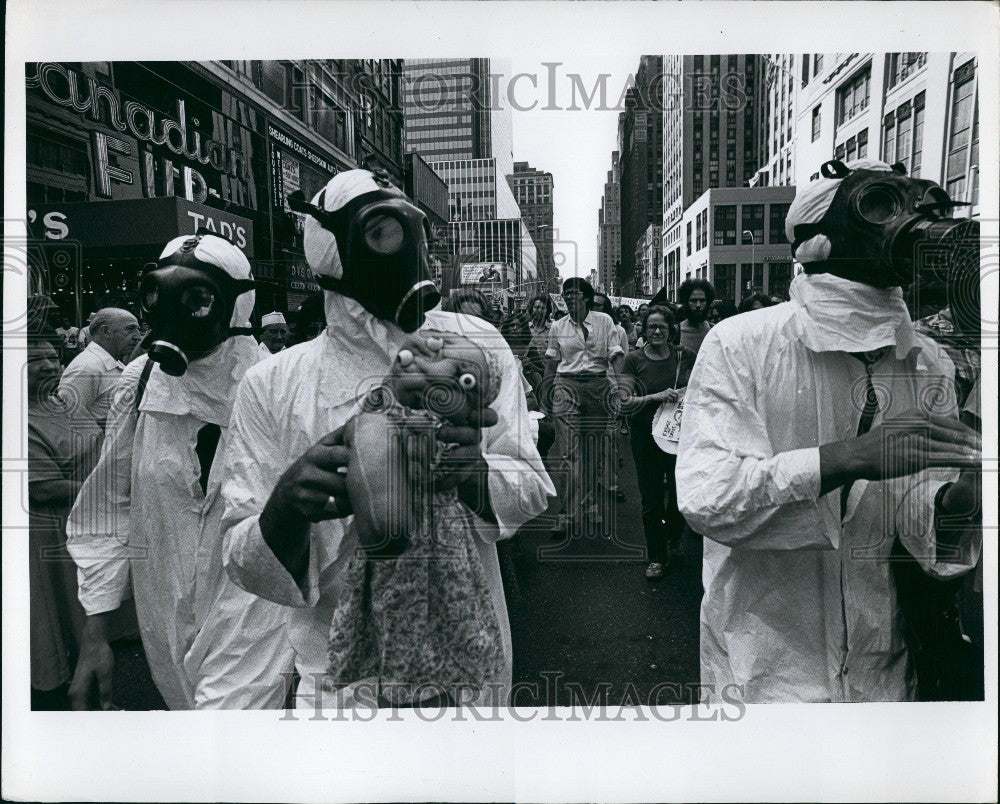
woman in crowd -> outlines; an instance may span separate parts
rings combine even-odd
[[[638,334],[635,325],[633,310],[627,305],[623,304],[618,307],[618,313],[619,323],[625,330],[629,346],[629,351],[635,347]]]
[[[765,308],[772,305],[771,299],[763,293],[757,293],[743,299],[739,305],[738,312],[742,314],[748,312]]]
[[[737,314],[738,312],[736,305],[729,299],[717,299],[710,304],[708,320],[713,326],[724,320]]]
[[[676,456],[662,451],[653,439],[652,424],[656,411],[663,402],[676,402],[682,394],[695,360],[695,353],[675,344],[676,325],[668,308],[657,305],[649,308],[641,322],[647,342],[626,357],[622,372],[630,386],[624,405],[631,417],[630,428],[632,449],[642,504],[643,523],[649,560],[645,576],[651,580],[661,579],[669,560],[670,550],[678,548],[685,523],[678,510],[674,476]],[[664,502],[664,485],[669,493],[669,504]]]
[[[491,308],[488,300],[484,294],[478,290],[465,288],[458,291],[445,299],[441,308],[446,311],[460,313],[477,317],[492,323]]]
[[[27,359],[29,488],[29,577],[32,710],[69,710],[68,687],[76,661],[84,614],[77,597],[76,567],[66,550],[65,522],[83,482],[96,464],[101,447],[102,431],[87,411],[71,405],[56,394],[62,370],[57,349],[48,339],[29,335]]]
[[[531,299],[528,306],[530,341],[522,363],[525,374],[536,390],[545,372],[545,353],[548,347],[551,324],[552,303],[548,294],[543,293],[535,296]]]

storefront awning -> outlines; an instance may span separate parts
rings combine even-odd
[[[29,208],[30,228],[37,237],[48,242],[60,241],[73,242],[84,248],[112,249],[116,248],[162,246],[174,237],[196,233],[202,226],[233,242],[250,259],[253,255],[253,222],[247,218],[174,196],[148,199],[34,205]]]

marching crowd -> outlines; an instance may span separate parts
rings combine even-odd
[[[749,702],[886,700],[981,696],[982,634],[978,343],[957,311],[945,305],[915,322],[898,282],[853,274],[795,235],[797,225],[814,225],[845,178],[821,179],[799,194],[786,223],[796,259],[806,267],[784,298],[755,293],[735,307],[702,278],[682,283],[676,304],[658,296],[633,311],[576,277],[564,280],[560,313],[546,293],[502,318],[478,290],[459,290],[441,302],[427,275],[420,212],[380,175],[360,170],[339,174],[313,199],[293,202],[305,218],[305,254],[323,290],[290,315],[268,312],[251,338],[254,295],[249,263],[238,249],[215,235],[175,238],[140,280],[141,320],[127,310],[106,307],[91,316],[84,331],[42,315],[28,337],[28,389],[32,699],[34,708],[111,708],[111,644],[130,605],[157,688],[168,708],[278,708],[289,703],[292,672],[296,706],[496,704],[511,684],[511,643],[498,546],[559,501],[551,538],[612,537],[611,508],[624,500],[619,477],[630,449],[639,485],[649,581],[660,581],[686,538],[705,537],[701,623],[702,683],[738,685]],[[921,639],[918,624],[948,620],[957,642]],[[887,457],[886,438],[912,435],[910,450]],[[865,162],[852,171],[877,177],[889,167]]]

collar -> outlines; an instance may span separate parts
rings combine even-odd
[[[781,330],[789,340],[798,341],[815,353],[837,351],[852,353],[870,352],[888,346],[894,346],[897,359],[903,359],[914,349],[920,349],[900,287],[881,289],[825,274],[801,274],[795,277],[789,289],[792,313]]]
[[[252,336],[235,336],[226,339],[215,351],[197,360],[192,361],[183,375],[179,377],[168,376],[157,365],[152,371],[140,406],[140,410],[160,412],[175,415],[190,415],[204,422],[218,424],[221,428],[228,425],[237,386],[248,369],[260,359],[256,342]]]
[[[124,370],[125,366],[122,362],[114,357],[95,341],[91,340],[88,344],[85,351],[91,352],[93,356],[99,360],[105,370],[110,370],[114,368],[119,368]]]

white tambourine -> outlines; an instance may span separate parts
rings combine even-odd
[[[652,425],[652,435],[659,448],[667,453],[676,455],[678,451],[678,445],[683,412],[684,398],[683,393],[676,402],[663,402],[655,414]]]

